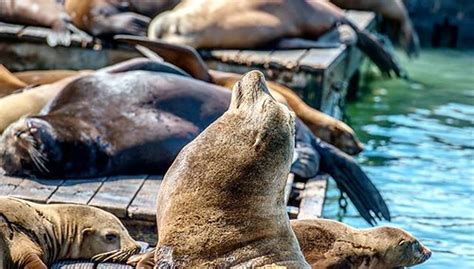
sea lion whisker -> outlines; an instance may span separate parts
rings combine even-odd
[[[49,171],[49,170],[45,165],[44,163],[47,159],[44,155],[40,153],[37,149],[33,147],[29,147],[27,151],[36,167],[42,172],[48,173]]]

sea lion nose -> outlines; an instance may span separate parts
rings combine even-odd
[[[428,248],[427,247],[423,247],[422,252],[425,258],[425,260],[426,260],[430,258],[432,254],[432,251]]]

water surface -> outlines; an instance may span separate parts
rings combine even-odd
[[[391,225],[404,228],[416,236],[434,252],[430,260],[416,268],[474,268],[474,104],[474,51],[425,50],[419,59],[412,61],[406,60],[400,55],[401,61],[415,82],[409,83],[399,80],[384,80],[378,77],[366,76],[363,82],[362,96],[356,101],[348,105],[349,122],[366,145],[366,149],[358,158],[364,169],[382,192],[392,213]],[[337,205],[339,195],[334,182],[330,182],[324,213],[325,217],[341,220],[356,227],[368,227],[364,220],[358,216],[355,208],[350,205],[346,214],[342,214]]]

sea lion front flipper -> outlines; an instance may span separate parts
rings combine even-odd
[[[377,222],[376,218],[380,220],[383,218],[390,221],[390,213],[387,206],[380,193],[368,177],[351,156],[344,153],[335,147],[317,138],[313,139],[313,145],[321,156],[320,171],[329,173],[336,182],[341,191],[346,193],[363,218],[369,223],[373,225]]]
[[[155,253],[155,248],[151,248],[153,249],[147,251],[147,252],[139,254],[132,256],[127,260],[127,264],[134,267],[138,269],[151,269],[154,267],[155,263],[154,257]]]
[[[155,52],[165,60],[165,61],[175,65],[188,73],[193,77],[199,80],[209,82],[213,81],[208,71],[208,68],[206,64],[202,59],[194,48],[184,45],[180,45],[172,44],[156,40],[151,40],[145,37],[141,37],[124,35],[117,35],[113,37],[117,41],[135,45],[140,45],[149,49]]]

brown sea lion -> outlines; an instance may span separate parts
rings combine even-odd
[[[156,268],[223,268],[238,267],[247,268],[268,265],[281,265],[290,268],[308,268],[300,250],[295,236],[291,229],[284,200],[284,191],[286,179],[290,168],[294,145],[295,125],[294,118],[286,106],[280,104],[273,99],[268,91],[263,75],[256,70],[248,73],[235,85],[229,109],[182,150],[176,158],[164,178],[158,195],[157,222],[159,237],[155,254]]]
[[[388,269],[403,268],[407,266],[413,266],[424,262],[431,257],[431,251],[410,234],[401,229],[386,226],[367,229],[356,229],[339,222],[321,219],[316,219],[312,220],[292,220],[291,225],[299,242],[307,262],[311,264],[312,268],[353,269],[360,268],[383,269]]]
[[[119,34],[146,35],[146,28],[150,21],[150,18],[140,14],[127,10],[128,8],[127,1],[115,0],[65,0],[64,5],[65,9],[72,19],[74,25],[81,29],[86,31],[95,36],[103,37]]]
[[[100,209],[88,206],[59,204],[51,205],[43,205],[9,197],[0,197],[0,217],[8,228],[1,231],[8,233],[3,235],[6,239],[7,247],[11,254],[12,262],[15,268],[46,268],[57,260],[68,259],[94,259],[98,260],[123,261],[127,257],[140,251],[140,245],[132,239],[123,225],[114,215]]]
[[[11,256],[10,249],[8,248],[7,233],[8,226],[5,218],[4,218],[0,216],[0,268],[5,269],[14,269],[13,264]]]
[[[327,115],[309,106],[296,94],[290,89],[280,84],[271,81],[267,81],[271,94],[280,102],[288,105],[295,113],[310,129],[316,136],[325,141],[334,145],[343,151],[351,155],[355,155],[359,153],[363,150],[363,145],[359,140],[353,130],[345,123]],[[138,37],[119,35],[114,40],[135,45],[140,45],[152,50],[157,53],[166,61],[173,64],[182,69],[195,78],[231,89],[235,83],[239,80],[241,75],[233,73],[214,70],[209,70],[206,64],[196,51],[191,47],[150,40],[144,37]]]
[[[418,36],[413,26],[408,13],[402,0],[330,0],[331,2],[344,9],[367,10],[375,12],[382,15],[386,19],[394,21],[400,29],[399,38],[401,44],[408,56],[419,56],[420,46]]]
[[[69,77],[81,74],[85,74],[93,71],[87,70],[83,70],[79,71],[73,70],[65,70],[57,69],[55,70],[34,70],[18,72],[14,72],[13,75],[23,82],[29,85],[42,85],[56,82],[57,81]]]
[[[171,66],[155,62],[156,67],[144,65],[154,71],[133,71],[111,74],[104,71],[75,80],[60,92],[39,115],[26,117],[10,125],[0,139],[0,164],[7,173],[15,175],[44,177],[49,178],[76,178],[123,174],[165,173],[180,150],[227,110],[231,97],[231,92],[227,89],[191,78],[178,72],[172,73],[168,70]],[[297,157],[291,169],[298,177],[307,178],[315,176],[318,171],[329,173],[336,181],[341,189],[346,192],[363,217],[372,223],[378,218],[390,219],[390,214],[380,194],[370,180],[353,159],[336,148],[316,138],[301,121],[297,119],[296,147]],[[159,71],[159,66],[164,67]]]
[[[431,255],[431,251],[410,234],[401,229],[386,226],[369,229],[357,229],[336,221],[320,219],[306,220],[290,220],[291,226],[297,238],[305,259],[313,268],[318,269],[330,268],[333,269],[355,269],[359,268],[386,269],[404,268],[406,266],[413,266],[425,262]],[[151,268],[155,265],[154,254],[154,250],[145,253],[134,255],[127,260],[127,263],[138,268]]]
[[[0,64],[0,98],[10,94],[19,89],[26,87],[28,84],[23,81],[10,72],[7,68]]]
[[[66,13],[61,5],[55,0],[10,0],[6,1],[0,1],[0,21],[21,24],[37,26],[43,26],[55,30],[48,35],[47,40],[49,45],[54,46],[59,44],[68,46],[70,43],[70,34],[68,29],[68,25],[70,21],[70,17]]]
[[[379,68],[385,74],[390,76],[393,72],[397,77],[405,75],[393,57],[374,36],[366,31],[360,29],[345,17],[344,12],[332,4],[324,1],[282,0],[232,1],[210,0],[184,0],[172,10],[164,12],[153,19],[148,29],[148,36],[152,39],[160,39],[167,42],[191,46],[197,48],[210,48],[243,49],[261,47],[286,38],[297,37],[314,39],[331,30],[340,23],[350,26],[355,32],[357,36],[357,45]]]

